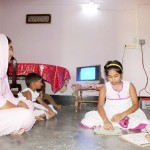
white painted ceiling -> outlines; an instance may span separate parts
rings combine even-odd
[[[137,5],[142,4],[150,4],[150,0],[4,0],[0,0],[0,4],[6,3],[9,4],[9,1],[13,2],[15,4],[21,3],[25,4],[30,3],[45,3],[53,5],[72,5],[87,4],[91,1],[92,1],[96,4],[101,4],[101,8],[104,9],[132,9],[137,7]]]

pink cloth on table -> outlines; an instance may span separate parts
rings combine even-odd
[[[69,72],[66,68],[58,66],[46,64],[42,64],[28,63],[18,63],[17,66],[17,75],[19,76],[26,75],[32,72],[36,73],[42,76],[42,78],[46,81],[51,84],[52,91],[55,93],[59,91],[64,85],[67,82],[65,81],[69,81],[71,77],[70,78],[70,74]],[[10,75],[12,75],[12,66],[10,65],[8,69],[9,76]]]

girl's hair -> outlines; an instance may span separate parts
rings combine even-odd
[[[27,88],[28,87],[30,87],[31,83],[34,82],[35,82],[42,79],[43,78],[39,75],[35,73],[30,73],[26,76],[25,80]]]
[[[115,69],[117,73],[122,74],[123,72],[123,67],[121,63],[119,61],[115,60],[113,61],[108,61],[104,67],[104,70],[107,77],[108,75],[108,73],[111,69]]]
[[[8,37],[6,36],[8,41],[8,45],[9,44],[13,41]]]

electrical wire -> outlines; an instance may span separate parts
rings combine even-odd
[[[122,57],[122,67],[124,63],[124,59],[126,50],[126,45],[125,45]]]
[[[146,93],[150,95],[150,92],[147,91],[147,87],[149,82],[149,78],[147,72],[145,68],[144,61],[144,55],[142,45],[141,43],[141,47],[142,61],[142,65],[146,78],[146,83],[144,87],[145,88],[142,88],[139,92],[139,96],[140,98],[140,93],[145,90]]]

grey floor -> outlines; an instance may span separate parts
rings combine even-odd
[[[84,116],[85,112],[89,111],[92,108],[85,109],[78,113],[75,113],[73,107],[64,107],[59,113],[57,117],[53,119],[47,121],[41,122],[37,122],[35,126],[34,126],[32,130],[19,137],[15,137],[11,136],[0,137],[0,150],[138,150],[142,149],[145,150],[149,150],[150,148],[150,147],[142,148],[139,147],[124,141],[120,139],[116,136],[110,136],[94,135],[92,130],[86,129],[84,129],[78,125],[82,117]],[[150,117],[150,110],[146,110],[146,114]],[[125,131],[123,132],[126,133],[131,131]]]

